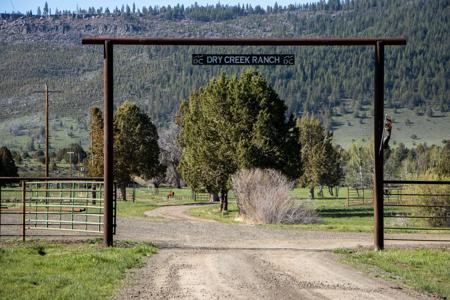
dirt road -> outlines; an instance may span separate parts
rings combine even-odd
[[[303,231],[295,230],[279,230],[256,226],[204,222],[198,219],[184,216],[184,211],[191,206],[161,208],[147,214],[165,219],[120,219],[118,238],[154,241],[161,249],[159,253],[149,258],[144,268],[134,270],[128,277],[126,287],[117,294],[116,299],[398,299],[428,299],[428,297],[392,284],[379,280],[374,280],[348,266],[338,263],[336,257],[330,250],[339,247],[371,246],[371,234]]]

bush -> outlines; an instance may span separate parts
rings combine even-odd
[[[290,181],[281,172],[270,169],[252,169],[250,170],[241,170],[232,176],[232,182],[233,190],[236,196],[237,205],[239,210],[239,217],[251,223],[264,224],[298,224],[315,223],[319,220],[315,210],[311,208],[303,202],[299,202],[289,196],[289,191],[293,188],[294,183]]]
[[[446,227],[450,226],[450,185],[419,185],[418,188],[419,191],[418,194],[427,194],[433,196],[420,197],[420,204],[425,205],[439,206],[437,207],[432,207],[426,206],[418,208],[420,215],[434,217],[426,219],[429,225],[435,227]],[[427,175],[425,180],[440,180],[435,176]]]

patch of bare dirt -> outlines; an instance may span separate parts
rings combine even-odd
[[[187,216],[185,212],[190,206],[171,206],[156,209],[148,216],[165,218],[160,220],[146,219],[119,219],[118,238],[140,240],[153,242],[160,247],[159,253],[149,258],[144,268],[133,270],[128,276],[126,286],[116,295],[115,299],[378,299],[429,299],[429,297],[399,286],[380,280],[370,279],[364,274],[348,266],[339,263],[331,250],[340,247],[370,247],[372,243],[372,234],[277,229],[248,225],[205,222],[200,219]]]

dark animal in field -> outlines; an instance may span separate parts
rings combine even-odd
[[[176,194],[172,191],[170,191],[169,193],[168,191],[167,198],[168,199],[173,199],[175,195]]]

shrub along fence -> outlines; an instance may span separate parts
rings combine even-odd
[[[426,232],[433,232],[450,233],[450,181],[385,181],[384,200],[384,206],[390,210],[385,210],[384,216],[385,220],[384,225],[384,229],[393,231],[398,230],[406,230]],[[450,242],[450,235],[447,238],[434,240],[427,238],[424,239],[425,241]],[[399,238],[389,237],[385,240],[399,240]]]

